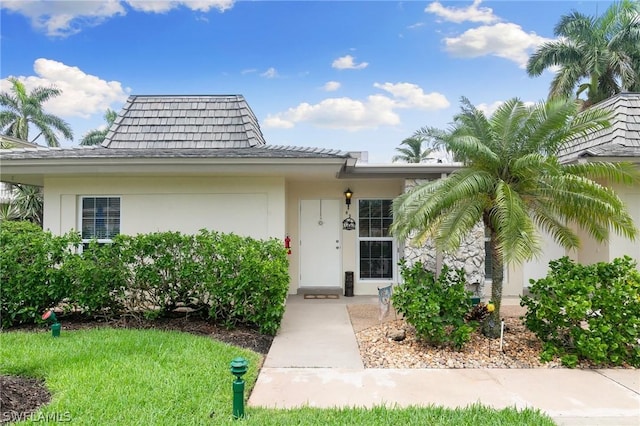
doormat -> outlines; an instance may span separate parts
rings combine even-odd
[[[339,295],[335,294],[305,294],[303,299],[339,299]]]

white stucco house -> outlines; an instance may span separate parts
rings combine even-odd
[[[372,165],[361,162],[359,154],[334,150],[267,145],[256,118],[243,96],[130,96],[101,146],[61,148],[31,148],[7,150],[0,154],[0,175],[2,181],[44,186],[44,228],[56,234],[78,229],[84,238],[108,241],[118,233],[133,234],[167,230],[194,233],[203,228],[261,238],[291,239],[290,294],[309,288],[339,289],[344,286],[345,271],[354,271],[354,294],[376,294],[379,286],[398,282],[397,264],[405,246],[388,235],[388,228],[393,220],[389,212],[392,199],[403,192],[406,178],[436,179],[459,166],[442,164],[398,164]],[[343,230],[343,221],[350,216],[355,222],[355,230]],[[348,212],[344,193],[348,188],[353,194]]]
[[[392,200],[417,180],[438,179],[459,168],[461,164],[367,164],[366,155],[335,150],[267,145],[257,119],[244,98],[240,96],[130,96],[101,146],[58,148],[37,147],[0,151],[0,181],[38,185],[44,188],[44,228],[56,234],[78,229],[86,240],[95,238],[106,243],[118,233],[133,234],[168,230],[194,234],[203,228],[260,238],[290,239],[290,294],[312,289],[342,291],[346,272],[354,272],[354,291],[356,295],[377,294],[377,288],[399,282],[398,260],[402,257],[422,260],[432,269],[439,269],[444,262],[465,269],[469,283],[482,288],[490,278],[485,271],[485,235],[480,226],[455,256],[442,256],[429,247],[415,248],[390,236],[388,230],[393,218],[390,209]],[[619,113],[613,127],[585,144],[569,148],[564,161],[589,161],[594,158],[640,160],[640,95],[619,95],[608,101]],[[503,296],[519,296],[530,279],[546,275],[548,261],[563,256],[564,252],[549,241],[542,259],[506,271]],[[572,254],[577,260],[587,262],[610,259],[624,252],[640,261],[639,242],[628,242],[615,236],[608,245],[596,245],[587,240],[580,252]],[[621,188],[621,195],[629,205],[636,221],[640,224],[640,188]],[[353,194],[348,207],[345,195],[347,189]],[[345,229],[351,218],[355,229]]]

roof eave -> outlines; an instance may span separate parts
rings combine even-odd
[[[404,164],[353,164],[347,163],[340,172],[338,177],[342,179],[355,179],[390,178],[423,179],[431,179],[438,178],[451,173],[463,167],[462,163]]]
[[[55,159],[23,159],[3,160],[0,172],[0,181],[12,183],[20,183],[43,186],[45,178],[61,176],[101,176],[186,175],[268,176],[296,174],[307,174],[311,176],[336,176],[345,162],[345,158],[223,158],[113,158],[71,159]]]

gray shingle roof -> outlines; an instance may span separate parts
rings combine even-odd
[[[243,148],[261,146],[266,144],[256,116],[242,95],[188,95],[186,96],[130,96],[109,131],[102,145],[107,148],[138,149],[144,148],[163,149],[207,148]]]
[[[640,161],[640,146],[627,146],[616,144],[610,144],[606,145],[603,145],[587,149],[580,154],[580,157],[608,157],[617,158],[615,157],[623,158],[628,157],[626,158],[637,157]]]
[[[0,159],[5,160],[40,159],[57,159],[82,158],[86,159],[135,158],[227,158],[296,159],[349,158],[350,154],[342,151],[318,148],[283,146],[269,146],[265,145],[248,149],[244,148],[171,148],[154,149],[140,148],[108,148],[100,146],[91,146],[59,147],[51,148],[47,147],[0,150]]]
[[[594,133],[586,138],[577,139],[565,147],[558,156],[561,162],[570,162],[585,156],[620,157],[634,157],[640,154],[640,93],[620,93],[594,106],[611,109],[614,113],[611,127]]]
[[[0,160],[95,159],[135,159],[154,158],[199,159],[344,159],[352,157],[347,152],[321,148],[267,145],[260,130],[257,119],[242,95],[207,95],[203,96],[131,96],[114,122],[101,146],[45,147],[0,150]]]

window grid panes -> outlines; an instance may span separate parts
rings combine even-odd
[[[82,238],[84,241],[95,239],[99,241],[104,240],[110,240],[120,233],[120,197],[82,197]]]
[[[389,229],[393,220],[391,206],[392,200],[359,200],[359,237],[364,238],[389,237]]]
[[[359,267],[360,279],[393,279],[394,256],[393,251],[393,240],[388,232],[393,221],[392,208],[392,200],[359,200],[358,230],[359,240]]]

